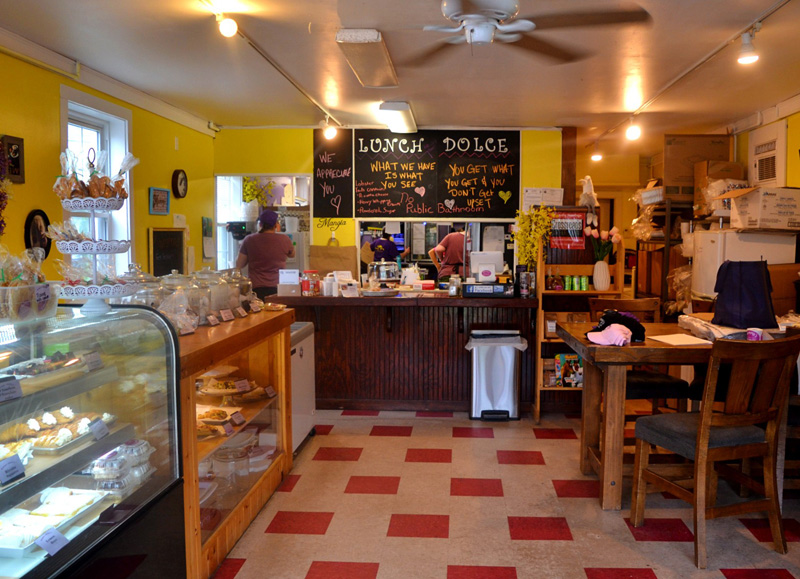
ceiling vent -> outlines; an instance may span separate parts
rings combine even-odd
[[[761,186],[784,187],[786,183],[787,137],[787,121],[783,119],[752,131],[749,136],[749,182],[751,186]]]

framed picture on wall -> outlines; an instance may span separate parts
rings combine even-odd
[[[7,135],[2,135],[0,138],[0,154],[6,155],[7,163],[7,177],[13,183],[21,184],[25,182],[24,157],[24,139]]]
[[[170,211],[170,190],[156,187],[149,187],[149,213],[155,215],[169,215]]]
[[[44,249],[44,259],[49,256],[52,240],[45,235],[50,224],[48,217],[44,211],[37,209],[30,212],[26,219],[24,231],[26,249],[39,248]]]

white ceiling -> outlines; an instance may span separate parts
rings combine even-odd
[[[578,126],[579,150],[599,137],[604,151],[658,153],[664,132],[713,132],[800,93],[800,44],[797,40],[800,0],[789,1],[765,20],[754,41],[762,60],[748,68],[736,63],[740,33],[782,3],[773,0],[641,0],[637,3],[652,15],[651,23],[609,27],[553,29],[529,33],[541,39],[588,54],[584,59],[564,64],[499,43],[481,47],[457,46],[429,66],[405,65],[446,37],[445,33],[422,30],[424,25],[448,25],[436,0],[213,0],[217,8],[236,18],[241,29],[302,88],[301,92],[240,37],[222,38],[207,4],[199,0],[0,0],[0,27],[219,126],[317,126],[325,115],[303,95],[303,90],[345,127],[380,127],[374,112],[381,100],[409,101],[420,128]],[[376,28],[382,33],[397,70],[399,87],[379,89],[362,88],[333,39],[339,28]],[[626,9],[638,4],[607,0],[520,0],[520,15],[526,17],[560,12]],[[622,129],[636,105],[625,105],[626,86],[641,87],[641,104],[659,96],[638,116],[648,138],[636,144],[625,143]],[[691,71],[713,53],[709,61]]]

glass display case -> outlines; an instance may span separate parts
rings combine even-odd
[[[168,558],[152,556],[163,542],[149,535],[150,546],[138,548],[147,555],[127,558],[137,573],[157,576],[167,570],[175,576],[185,575],[184,527],[178,416],[178,340],[166,319],[150,308],[122,305],[103,315],[86,318],[76,307],[60,306],[55,316],[23,324],[0,324],[0,577],[46,577],[70,575],[103,549],[113,549],[114,539],[124,536],[127,529],[159,512],[169,495],[177,497],[164,526],[174,530]]]

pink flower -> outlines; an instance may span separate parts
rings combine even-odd
[[[619,231],[618,227],[615,226],[609,231],[609,235],[613,237],[619,233]]]
[[[604,230],[600,232],[600,239],[604,241],[607,241],[609,237],[609,232]]]
[[[592,228],[589,226],[588,226],[584,228],[584,235],[588,237],[591,236],[592,232]]]
[[[615,233],[612,237],[611,239],[612,243],[616,244],[621,242],[622,241],[622,237],[619,233]]]
[[[599,234],[598,230],[594,229],[592,229],[591,234],[595,239],[599,238]]]

